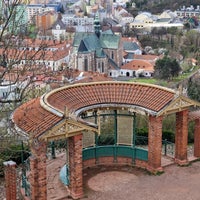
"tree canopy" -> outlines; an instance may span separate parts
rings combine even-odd
[[[176,59],[171,59],[170,57],[166,56],[165,56],[161,59],[157,60],[155,66],[154,77],[160,79],[169,80],[167,79],[172,79],[173,77],[177,77],[179,74],[181,70],[181,68],[179,64]]]
[[[190,98],[200,102],[200,83],[199,76],[198,78],[190,79],[189,78],[188,87],[188,95]]]

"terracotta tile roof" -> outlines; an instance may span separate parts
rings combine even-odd
[[[30,40],[25,40],[20,44],[20,48],[18,47],[14,48],[14,44],[12,48],[0,48],[0,55],[1,55],[5,54],[7,59],[12,59],[16,61],[25,60],[53,60],[55,61],[63,58],[69,55],[71,48],[71,41],[70,41],[59,43],[55,41],[55,42],[51,40],[50,41],[46,40],[35,40],[33,41],[29,39]]]
[[[145,71],[149,71],[153,72],[154,70],[154,65],[151,63],[147,61],[143,60],[134,60],[130,61],[131,62],[124,64],[122,67],[121,65],[121,69],[125,69],[134,70],[144,69]]]
[[[190,121],[192,121],[196,119],[200,119],[200,110],[195,111],[189,112],[189,116],[188,116]]]
[[[57,116],[41,107],[39,98],[35,99],[34,99],[24,104],[16,109],[13,115],[13,120],[17,126],[25,132],[31,134],[29,135],[33,134],[36,137],[40,135],[40,134],[44,132],[57,123],[62,120],[62,118]]]
[[[128,108],[141,107],[147,112],[155,114],[161,110],[166,106],[173,100],[175,93],[171,90],[157,86],[137,83],[133,83],[119,82],[109,81],[111,82],[104,82],[81,84],[76,84],[61,88],[56,89],[45,95],[45,97],[41,99],[37,98],[32,100],[16,109],[13,115],[13,120],[16,125],[24,131],[37,137],[62,120],[63,118],[55,114],[59,112],[62,116],[67,105],[69,112],[74,113],[75,111],[80,112],[80,110],[89,107],[100,107],[106,104],[112,106],[112,105],[121,107],[127,106]]]
[[[57,90],[52,92],[47,98],[47,103],[53,107],[63,112],[66,105],[70,111],[76,111],[84,107],[100,104],[122,104],[139,106],[152,111],[158,112],[171,101],[174,96],[174,92],[158,87],[143,84],[131,83],[128,84],[123,82],[98,82],[100,83],[83,84],[79,85],[79,84]]]
[[[83,75],[83,79],[75,81],[75,83],[82,83],[97,82],[107,81],[111,81],[113,80],[112,78],[107,76],[107,74],[102,74],[95,72],[84,72]]]
[[[147,54],[149,55],[139,55],[135,54],[133,57],[135,58],[133,59],[141,60],[154,61],[155,61],[161,57],[154,55]]]

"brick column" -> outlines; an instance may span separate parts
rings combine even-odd
[[[82,197],[83,197],[83,176],[82,172],[83,168],[82,163],[82,132],[81,134],[68,138],[68,142],[69,160],[69,168],[70,180],[69,187],[70,195],[71,195],[73,199],[78,199]]]
[[[195,122],[194,137],[194,156],[196,157],[200,157],[200,119],[196,119]]]
[[[6,200],[16,200],[17,196],[17,187],[16,189],[17,183],[16,167],[16,163],[12,161],[8,161],[3,163],[5,168],[5,179],[6,195]]]
[[[29,177],[31,193],[31,199],[34,200],[47,200],[47,189],[46,170],[46,143],[42,142],[41,142],[36,146],[38,147],[31,147],[31,151],[32,155],[30,158],[30,173]]]
[[[162,145],[162,116],[159,117],[149,116],[149,121],[148,140],[148,167],[147,169],[152,172],[163,171],[162,166],[161,168],[161,163]]]
[[[176,127],[175,144],[175,162],[180,165],[184,165],[188,163],[187,157],[187,153],[188,135],[188,110],[186,110],[176,113]]]

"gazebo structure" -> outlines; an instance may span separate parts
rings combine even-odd
[[[67,147],[68,159],[66,164],[69,170],[67,175],[69,180],[68,188],[73,199],[77,199],[83,197],[83,168],[100,164],[109,164],[113,163],[134,165],[143,167],[152,172],[162,171],[161,161],[162,143],[162,125],[163,117],[172,113],[176,114],[175,153],[174,161],[178,164],[183,165],[188,163],[187,153],[188,133],[188,124],[189,120],[195,120],[194,156],[200,157],[200,128],[199,111],[189,112],[190,107],[200,106],[200,104],[182,95],[180,91],[176,92],[170,89],[154,85],[111,81],[112,82],[101,82],[81,84],[76,84],[56,89],[46,94],[39,98],[34,99],[24,104],[14,111],[13,120],[18,129],[29,136],[30,140],[31,148],[29,183],[30,183],[30,199],[34,200],[47,200],[46,163],[46,151],[48,142],[62,139],[66,139],[68,144]],[[148,116],[148,149],[143,149],[135,145],[135,113]],[[107,120],[101,120],[106,110],[112,115],[114,124],[114,141],[113,145],[107,146],[97,146],[98,137],[101,133],[101,124]],[[120,120],[122,116],[128,117],[127,123],[124,128]],[[85,120],[91,117],[94,120]],[[25,199],[29,199],[27,195]]]

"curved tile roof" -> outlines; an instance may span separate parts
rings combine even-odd
[[[44,109],[40,104],[40,98],[36,98],[38,99],[34,99],[22,105],[16,109],[13,115],[13,120],[18,127],[27,133],[32,134],[36,137],[43,133],[51,127],[57,123],[62,120],[62,118]]]
[[[161,87],[153,85],[137,83],[113,82],[101,82],[97,83],[83,84],[78,84],[58,89],[51,92],[45,96],[44,100],[45,104],[51,108],[63,113],[67,105],[68,111],[75,112],[83,108],[91,106],[107,104],[124,105],[132,105],[136,106],[141,107],[150,111],[158,112],[170,102],[174,98],[175,92],[166,88]]]
[[[124,107],[124,106],[129,108],[134,107],[145,110],[150,113],[154,113],[155,115],[168,105],[175,97],[175,92],[169,89],[157,86],[138,83],[116,82],[104,82],[81,84],[76,84],[54,90],[40,98],[34,99],[24,104],[17,109],[16,110],[13,115],[13,119],[16,125],[24,131],[28,133],[32,133],[36,136],[38,136],[46,131],[62,120],[66,107],[70,113],[75,113],[76,115],[80,113],[82,109],[86,110],[92,107],[96,108],[104,106],[109,107],[115,106],[116,107]]]
[[[196,111],[189,112],[189,116],[188,116],[190,121],[197,120],[195,119],[200,119],[200,110],[196,110]]]

